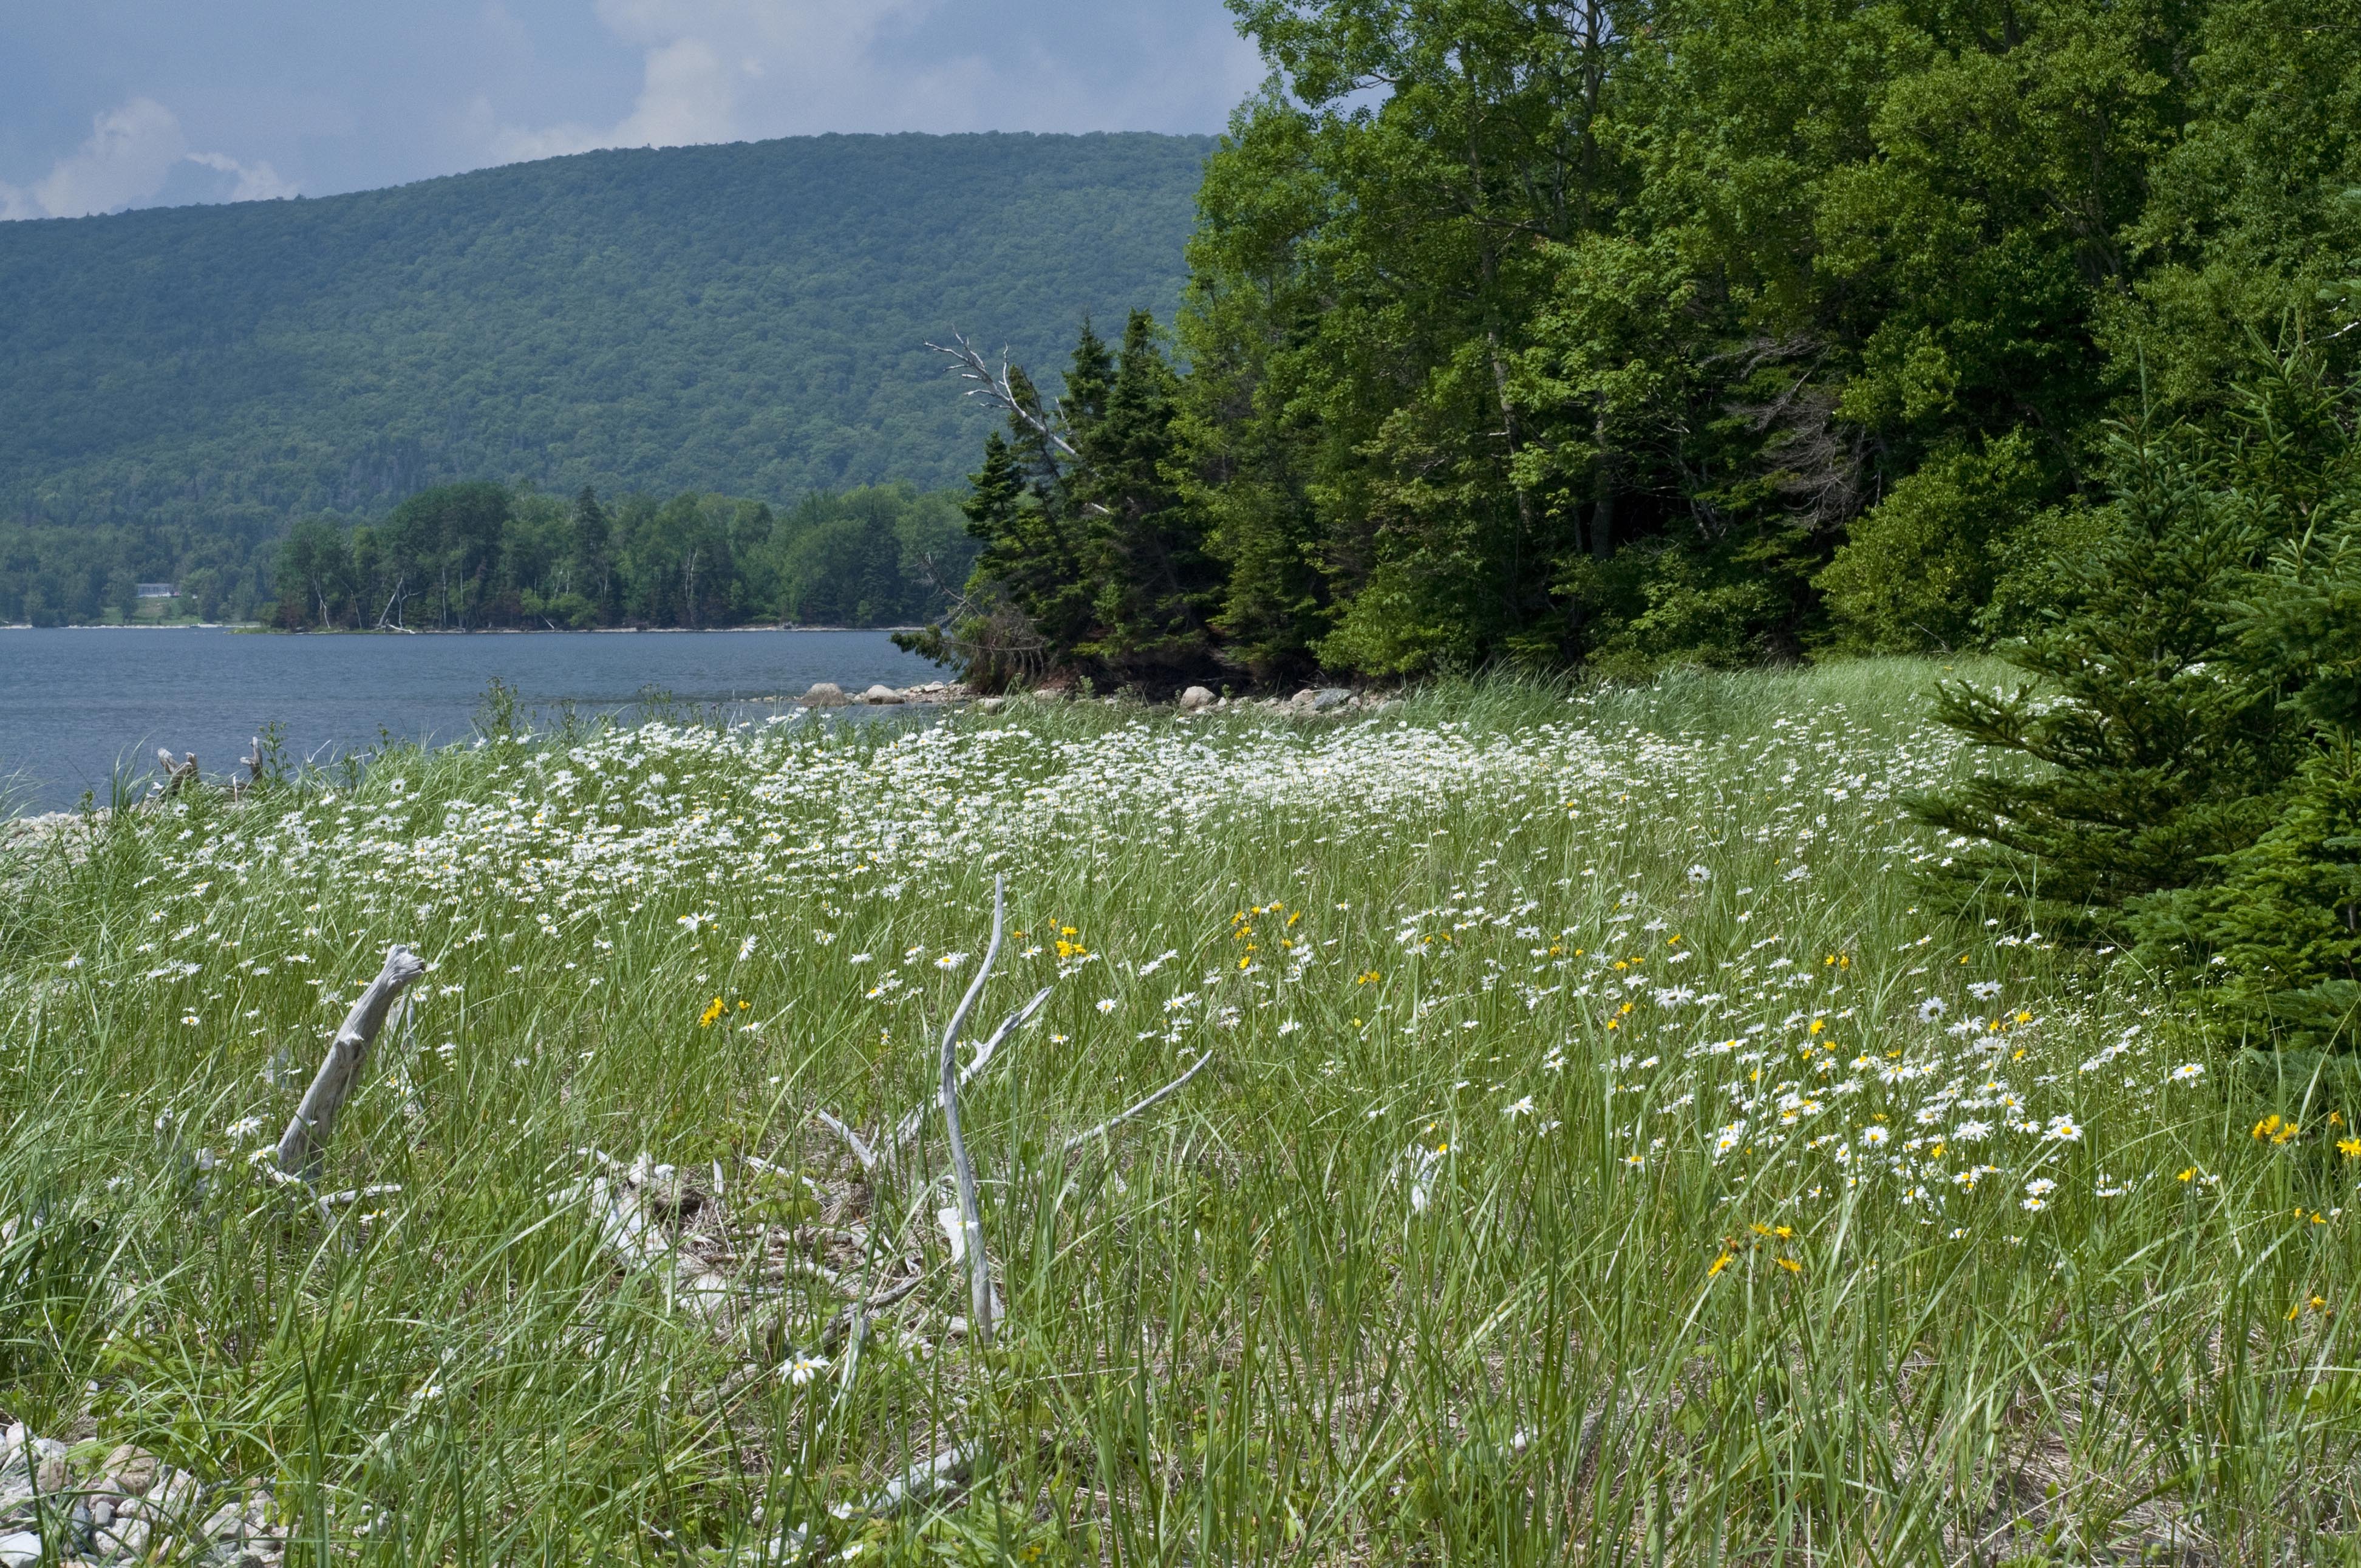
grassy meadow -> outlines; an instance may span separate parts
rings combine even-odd
[[[1915,868],[1957,848],[1910,825],[1901,800],[1972,764],[1925,716],[1939,663],[1887,662],[1616,687],[1444,686],[1335,722],[1023,701],[934,723],[823,718],[509,734],[20,842],[0,878],[0,1415],[95,1451],[131,1440],[212,1478],[266,1480],[294,1524],[290,1563],[703,1562],[1941,1563],[2361,1561],[2354,1132],[2316,1078],[2243,1067],[2119,959],[1923,905]],[[968,1326],[939,1114],[901,1163],[866,1171],[817,1112],[875,1135],[933,1097],[937,1036],[977,968],[1005,873],[1010,933],[966,1038],[1049,989],[961,1097],[1004,1314],[989,1344]],[[327,1208],[258,1172],[343,1011],[397,940],[431,961],[338,1128],[321,1186],[364,1195]],[[899,1508],[874,1507],[888,1481],[952,1453],[960,1484]],[[1212,1053],[1208,1068],[1140,1116],[1067,1144]]]

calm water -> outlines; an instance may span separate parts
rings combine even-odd
[[[263,723],[282,722],[290,756],[326,758],[378,744],[380,727],[400,738],[442,742],[468,738],[471,716],[493,676],[517,687],[528,707],[574,701],[583,712],[625,711],[651,685],[694,703],[762,704],[828,679],[855,692],[875,682],[902,686],[943,677],[943,672],[895,648],[882,631],[313,636],[257,635],[210,630],[0,629],[0,775],[16,775],[5,806],[27,810],[67,809],[91,789],[104,805],[117,764],[148,776],[159,746],[196,753],[207,776],[230,772]]]

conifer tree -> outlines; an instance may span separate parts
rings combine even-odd
[[[1177,481],[1176,377],[1156,343],[1154,320],[1146,311],[1134,311],[1128,319],[1118,369],[1101,398],[1091,387],[1097,408],[1078,432],[1082,465],[1077,488],[1087,531],[1093,629],[1073,652],[1119,680],[1165,684],[1212,666],[1212,647],[1206,622],[1221,588],[1219,572],[1205,552],[1202,521],[1180,493]]]
[[[2117,520],[2103,546],[2076,566],[2081,607],[2009,654],[2034,681],[2002,694],[1959,683],[1939,689],[1938,717],[1976,744],[2027,762],[1912,803],[1921,821],[1982,841],[1957,855],[1943,874],[1960,894],[2014,905],[2045,930],[2081,939],[2125,932],[2125,907],[2138,899],[2219,880],[2223,857],[2253,844],[2275,817],[2271,795],[2291,773],[2300,754],[2273,684],[2242,662],[2234,605],[2269,542],[2256,499],[2223,487],[2194,431],[2120,431],[2108,449]]]

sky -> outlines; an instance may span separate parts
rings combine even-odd
[[[289,0],[0,0],[0,220],[82,215],[144,206],[329,194],[598,148],[678,145],[828,132],[1093,131],[1216,132],[1265,71],[1219,0],[378,0],[374,5]]]

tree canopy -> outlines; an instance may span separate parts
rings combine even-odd
[[[978,506],[1012,460],[1033,479],[987,507],[983,572],[950,650],[1039,644],[1038,663],[1148,681],[1148,667],[1106,640],[1131,595],[1125,563],[1165,548],[1210,573],[1184,594],[1197,620],[1159,671],[1285,681],[1322,669],[1380,676],[1502,661],[1635,671],[1675,660],[1724,665],[1821,649],[1927,650],[1989,641],[2045,613],[2103,485],[2109,421],[2223,418],[2232,371],[2257,341],[2314,340],[2334,369],[2349,361],[2361,224],[2361,30],[2320,0],[1232,0],[1274,72],[1208,160],[1170,387],[1154,400],[1160,500],[1123,553],[1077,554],[1056,603],[1091,614],[1034,613],[1032,576],[999,544],[1039,527],[1107,531],[1074,484],[1045,481],[1020,416],[981,473]],[[1066,464],[1089,478],[1109,461],[1079,440]]]

